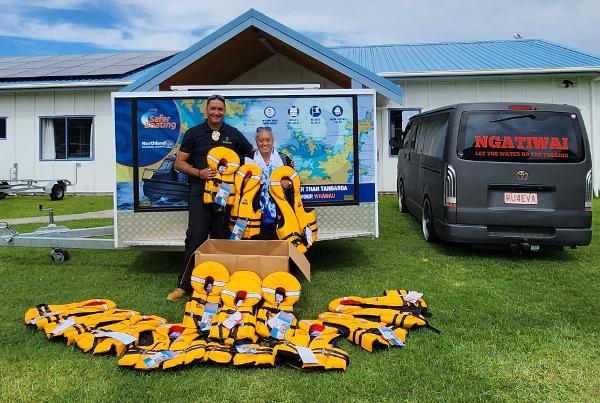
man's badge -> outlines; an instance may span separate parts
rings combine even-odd
[[[215,131],[212,132],[212,138],[214,141],[218,141],[220,137],[220,132],[215,130]]]

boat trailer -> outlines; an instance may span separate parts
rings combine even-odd
[[[81,162],[76,162],[74,168],[75,174],[75,178],[74,182],[68,179],[18,179],[18,163],[14,163],[12,168],[9,169],[9,179],[0,179],[0,199],[4,199],[8,194],[21,194],[46,193],[50,195],[50,199],[54,201],[63,200],[67,187],[77,185],[78,170],[81,166]]]

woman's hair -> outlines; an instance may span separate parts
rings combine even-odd
[[[270,134],[272,139],[274,140],[274,135],[271,127],[267,126],[263,127],[259,127],[256,129],[255,140],[257,141],[260,134],[264,132],[266,132]]]

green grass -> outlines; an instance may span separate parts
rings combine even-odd
[[[252,370],[199,366],[166,372],[142,373],[119,368],[114,357],[95,357],[57,342],[49,342],[40,333],[22,326],[24,310],[40,302],[63,303],[97,297],[111,298],[121,307],[162,315],[172,321],[180,321],[184,303],[168,303],[163,298],[173,287],[182,262],[182,253],[84,250],[71,250],[71,261],[59,265],[49,264],[48,250],[0,248],[0,295],[4,295],[0,311],[0,401],[69,401],[73,400],[98,401],[162,400],[175,401],[472,401],[598,401],[600,386],[600,359],[598,315],[600,308],[598,220],[594,221],[594,244],[580,249],[516,256],[504,251],[477,250],[441,244],[427,244],[420,239],[419,223],[409,215],[399,215],[394,197],[381,197],[380,216],[380,239],[356,239],[320,242],[308,253],[312,266],[312,283],[303,282],[303,295],[295,310],[301,318],[311,318],[325,310],[328,302],[335,297],[349,295],[372,296],[391,288],[407,288],[423,291],[433,313],[431,323],[443,331],[440,335],[424,330],[411,333],[406,348],[370,354],[344,341],[340,345],[350,353],[350,366],[345,373],[309,373],[287,368]],[[596,199],[595,215],[600,218],[600,205]]]
[[[39,211],[38,205],[42,205],[46,208],[53,208],[55,216],[113,209],[113,196],[71,195],[66,194],[63,200],[57,201],[51,201],[48,195],[40,196],[23,195],[9,196],[0,200],[0,220],[18,218],[39,216],[43,217],[47,216],[47,213]]]

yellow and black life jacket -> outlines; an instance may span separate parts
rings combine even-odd
[[[97,328],[89,332],[84,333],[75,337],[75,342],[78,347],[85,352],[90,352],[93,354],[103,354],[112,353],[118,356],[122,356],[130,345],[137,345],[140,333],[154,330],[159,326],[167,323],[166,319],[156,316],[135,315],[126,320]]]
[[[116,309],[82,316],[70,316],[61,321],[50,323],[44,328],[44,332],[49,340],[60,337],[64,338],[68,345],[72,344],[77,336],[91,331],[95,328],[117,323],[130,318],[135,315],[140,315],[136,311]]]
[[[42,330],[50,323],[57,322],[70,316],[80,316],[107,311],[116,308],[116,303],[106,299],[91,299],[67,304],[55,304],[51,305],[43,303],[27,310],[24,316],[24,325],[37,327],[37,329]]]
[[[293,305],[299,300],[301,292],[301,286],[297,279],[291,274],[286,272],[275,272],[266,276],[262,282],[262,289],[263,303],[257,313],[257,325],[256,329],[259,336],[264,338],[285,339],[286,334],[297,328],[297,320],[293,314]]]
[[[244,164],[236,172],[234,181],[236,192],[231,212],[229,227],[232,234],[232,239],[249,239],[255,237],[260,234],[261,218],[262,212],[260,208],[260,191],[262,183],[262,170],[257,164]],[[241,234],[237,234],[236,223],[239,225]]]
[[[254,307],[262,300],[260,284],[256,282],[243,277],[240,277],[228,283],[221,292],[222,306],[217,316],[213,319],[213,323],[210,329],[209,338],[218,341],[227,345],[231,345],[235,342],[254,343],[259,339],[256,333],[256,318],[254,314]]]
[[[223,288],[230,279],[229,272],[223,264],[213,261],[206,261],[198,265],[193,269],[191,277],[191,284],[193,289],[192,298],[186,303],[184,316],[182,322],[185,327],[195,327],[200,334],[208,334],[214,316],[216,316],[221,304],[221,293]]]
[[[272,347],[264,346],[257,344],[236,344],[231,348],[234,353],[233,360],[233,365],[237,367],[255,367],[274,366],[275,364],[276,355]]]
[[[405,329],[397,327],[388,327],[385,323],[356,318],[349,314],[326,312],[319,315],[319,319],[323,322],[324,325],[338,328],[343,335],[350,341],[368,351],[371,352],[375,349],[379,349],[393,347],[403,347],[408,333]]]
[[[221,365],[230,363],[233,357],[233,354],[231,350],[231,346],[221,344],[217,342],[207,342],[205,346],[205,351],[203,359],[203,362],[215,364],[221,364]]]
[[[384,323],[396,327],[401,327],[405,329],[410,329],[414,327],[425,327],[439,334],[439,331],[430,325],[424,316],[431,316],[426,303],[421,297],[415,302],[410,302],[406,300],[406,296],[410,292],[405,290],[387,290],[384,296],[378,297],[363,298],[354,296],[339,298],[330,302],[328,306],[329,311],[351,314],[356,317]]]
[[[240,164],[240,159],[236,152],[226,147],[219,146],[211,149],[207,155],[207,161],[209,169],[217,171],[215,177],[206,181],[204,193],[204,203],[208,204],[213,203],[218,204],[219,190],[228,189],[226,204],[231,205],[233,204],[235,192],[234,181],[234,175]]]
[[[286,240],[294,245],[301,253],[305,253],[307,249],[316,239],[317,233],[316,212],[313,210],[308,212],[304,209],[300,194],[300,181],[297,172],[292,168],[285,165],[274,170],[270,178],[270,182],[269,193],[273,198],[279,209],[281,215],[276,230],[279,239]],[[281,183],[282,180],[290,180],[292,189],[290,196],[285,194],[290,192],[284,189]]]
[[[137,346],[131,346],[118,361],[118,366],[127,366],[142,370],[166,369],[185,364],[186,360],[186,350],[199,336],[195,329],[186,328],[179,324],[166,324],[160,326],[148,333],[149,340],[144,340],[143,335],[140,335],[140,341]]]
[[[279,341],[274,348],[277,362],[284,362],[291,366],[306,369],[345,370],[349,363],[349,358],[347,353],[334,345],[336,341],[341,335],[337,328],[324,325],[322,321],[309,321],[303,320],[298,322],[299,327],[284,340]],[[299,350],[303,347],[309,349],[317,362],[307,362],[303,360]]]
[[[413,291],[401,290],[386,290],[383,296],[363,298],[365,297],[350,296],[335,299],[328,304],[328,309],[333,312],[348,313],[352,314],[358,310],[366,308],[383,309],[388,309],[403,312],[409,312],[415,315],[422,315],[427,317],[431,316],[427,305],[421,294]],[[416,293],[416,295],[421,295],[415,302],[406,299],[409,293]]]

